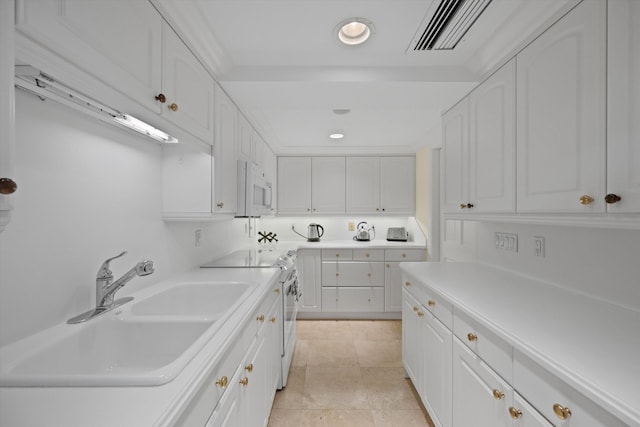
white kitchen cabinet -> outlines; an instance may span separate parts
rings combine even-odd
[[[347,213],[392,213],[415,214],[415,157],[347,157],[346,176]]]
[[[14,158],[15,128],[14,118],[15,114],[14,79],[14,2],[10,1],[0,2],[0,52],[4,53],[0,57],[0,234],[10,221],[10,213],[12,209],[11,194],[15,192]]]
[[[163,46],[162,91],[167,101],[162,103],[162,115],[169,121],[196,136],[206,143],[213,144],[214,140],[214,80],[198,60],[170,27],[165,22],[162,29]]]
[[[239,136],[238,155],[239,159],[249,161],[255,163],[255,148],[256,140],[254,136],[254,130],[252,126],[243,114],[239,112],[238,121],[238,132]]]
[[[385,283],[384,262],[343,261],[322,261],[322,285],[338,287],[344,286],[357,287],[372,287],[370,286],[384,287]]]
[[[469,136],[469,98],[464,98],[444,115],[442,119],[442,134],[443,148],[441,172],[443,181],[442,208],[443,212],[448,213],[460,212],[461,209],[466,209],[469,198],[468,192],[469,160],[468,154]]]
[[[443,173],[444,184],[443,205],[443,212],[515,212],[515,60],[511,60],[475,89],[470,95],[455,106],[443,117],[443,144],[444,148]]]
[[[514,391],[513,395],[513,405],[509,409],[510,415],[514,421],[512,425],[515,427],[552,427],[554,426],[550,423],[534,408],[523,398],[518,393]]]
[[[259,135],[255,129],[253,129],[252,137],[253,155],[253,161],[258,167],[264,171],[264,159],[267,148],[267,146],[263,138]]]
[[[421,365],[423,348],[420,331],[421,319],[424,314],[420,308],[420,303],[407,290],[403,288],[402,293],[402,352],[403,366],[407,375],[412,381],[419,395],[423,396],[422,371]]]
[[[162,31],[163,19],[149,1],[126,0],[113,2],[88,1],[84,0],[43,0],[39,1],[17,0],[17,30],[119,91],[135,100],[149,110],[160,114],[161,104],[156,101],[155,96],[159,94],[162,83]]]
[[[516,159],[515,146],[515,60],[512,59],[476,88],[469,96],[469,159],[468,198],[460,201],[472,204],[471,212],[515,212],[515,163]]]
[[[476,355],[456,338],[453,339],[453,365],[452,384],[453,392],[452,407],[452,427],[467,427],[471,426],[484,427],[506,427],[511,425],[511,418],[509,414],[509,406],[513,399],[513,388]]]
[[[607,132],[607,194],[612,195],[607,198],[607,212],[632,213],[640,213],[640,86],[637,81],[640,71],[640,9],[640,3],[634,0],[617,0],[608,2],[608,43],[607,56],[608,64],[607,97],[607,117],[608,121]],[[619,201],[614,196],[620,197]]]
[[[385,312],[395,312],[402,311],[402,274],[399,266],[400,262],[392,262],[390,261],[385,263]]]
[[[185,142],[178,144],[165,144],[162,149],[162,215],[166,218],[201,218],[210,217],[212,210],[213,192],[212,165],[214,160],[211,146],[195,141],[191,143]]]
[[[213,210],[217,213],[235,213],[237,205],[237,128],[238,110],[236,106],[219,85],[215,83],[215,103],[214,107],[215,117],[215,137],[213,150],[214,190],[214,199]]]
[[[239,382],[242,377],[243,371],[238,368],[234,376],[229,379],[229,386],[208,420],[205,427],[243,427],[240,400],[241,385]]]
[[[353,313],[364,312],[369,313],[376,312],[380,312],[384,310],[384,287],[322,287],[322,311],[333,313]]]
[[[450,427],[452,414],[452,332],[429,311],[422,306],[421,310],[424,314],[423,320],[420,326],[420,341],[424,347],[422,360],[423,366],[421,371],[423,388],[423,401],[436,427]]]
[[[264,173],[267,180],[269,182],[272,184],[272,204],[271,209],[273,213],[277,212],[278,189],[277,180],[277,157],[269,147],[265,144],[264,165]]]
[[[322,310],[321,277],[321,249],[298,249],[296,259],[296,267],[298,271],[302,295],[299,304],[299,312],[319,312]]]
[[[585,0],[552,26],[517,55],[517,212],[605,212],[604,203],[606,173],[606,3],[598,0]]]
[[[345,213],[345,157],[278,157],[278,212],[283,213]]]

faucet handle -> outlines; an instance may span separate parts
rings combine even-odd
[[[100,279],[112,278],[113,274],[109,268],[109,265],[112,260],[119,258],[127,254],[127,251],[123,251],[123,252],[116,256],[110,258],[105,261],[104,261],[97,274],[97,278]]]

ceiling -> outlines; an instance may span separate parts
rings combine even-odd
[[[493,0],[454,50],[413,52],[410,45],[428,10],[435,0],[152,0],[220,83],[276,154],[370,154],[413,153],[427,146],[439,146],[440,114],[453,105],[489,73],[531,39],[533,35],[570,7],[577,0]],[[376,32],[364,45],[343,46],[337,39],[335,28],[340,21],[351,17],[362,17],[374,22]],[[341,131],[347,136],[337,142],[327,137],[331,131]],[[333,109],[350,109],[349,114],[335,115]]]

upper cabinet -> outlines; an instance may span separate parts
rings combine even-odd
[[[311,157],[278,157],[278,177],[277,181],[278,189],[278,213],[311,213]]]
[[[552,26],[517,55],[517,181],[518,195],[517,208],[519,212],[604,212],[606,174],[606,3],[598,0],[585,0]]]
[[[238,110],[236,106],[219,85],[215,84],[215,104],[214,108],[215,116],[215,137],[213,150],[214,190],[214,197],[213,210],[217,213],[235,213],[237,205],[237,158],[238,126]]]
[[[443,154],[442,159],[443,190],[442,197],[442,206],[443,212],[456,212],[462,209],[466,209],[469,202],[468,180],[469,158],[468,152],[469,136],[469,98],[464,98],[444,115],[442,121]]]
[[[637,80],[640,74],[640,3],[635,0],[616,0],[608,2],[608,97],[607,170],[607,195],[605,200],[608,212],[640,213],[640,86]]]
[[[380,213],[415,214],[415,158],[411,156],[397,157],[391,156],[387,157],[346,157],[346,196],[347,204],[346,209],[347,213]]]
[[[9,223],[12,206],[11,201],[11,196],[17,189],[14,173],[14,152],[15,132],[14,117],[15,113],[14,80],[14,3],[10,1],[1,1],[0,6],[0,52],[3,52],[0,56],[0,232],[2,232],[5,226]]]

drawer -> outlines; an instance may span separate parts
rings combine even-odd
[[[517,420],[513,422],[514,427],[555,427],[550,423],[534,408],[522,397],[516,392],[514,392],[514,399],[512,407],[515,414],[510,416],[516,416]]]
[[[385,261],[385,249],[353,249],[353,261]]]
[[[468,347],[481,358],[508,382],[511,382],[512,376],[512,347],[488,329],[458,310],[454,310],[453,329],[454,334]]]
[[[343,287],[324,287],[322,290],[322,312],[384,312],[384,287],[357,288]]]
[[[428,288],[414,283],[410,278],[403,276],[402,286],[422,305],[424,309],[428,311],[432,314],[449,329],[453,331],[453,308],[451,304],[435,294],[435,293]]]
[[[269,311],[274,302],[281,299],[280,291],[276,292],[275,289],[280,287],[275,285],[274,285],[273,290],[267,294],[261,303],[253,312],[247,321],[245,326],[242,331],[242,341],[248,345],[259,332],[262,327],[267,323]]]
[[[383,262],[361,262],[350,261],[337,263],[333,262],[322,262],[322,286],[368,286],[384,286],[384,281],[385,275]]]
[[[385,261],[400,261],[398,262],[407,261],[415,262],[420,261],[426,261],[425,253],[425,249],[385,249]]]
[[[353,249],[322,249],[322,260],[324,261],[335,260],[333,261],[349,260],[353,260]]]
[[[520,352],[515,349],[514,354],[513,381],[514,388],[545,417],[557,427],[625,427],[626,425],[582,394],[549,372]],[[562,408],[567,408],[571,413],[566,420],[561,420]]]

